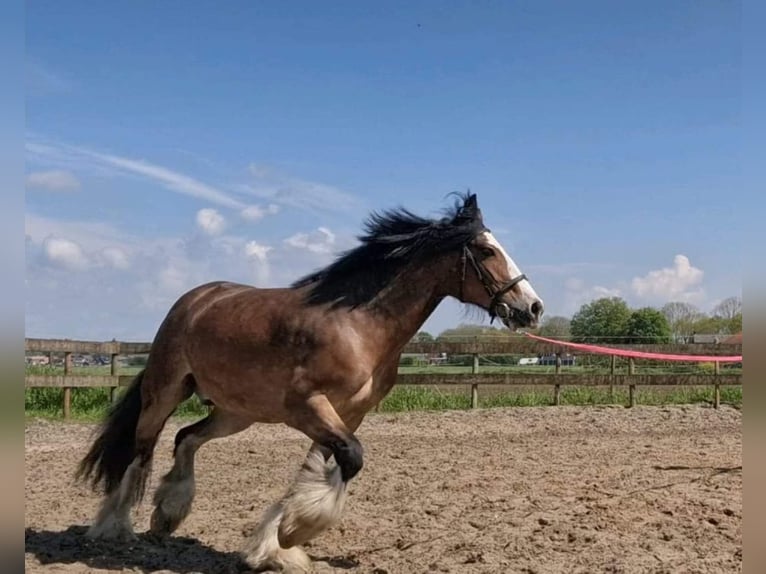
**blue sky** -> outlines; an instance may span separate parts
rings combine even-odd
[[[174,299],[201,281],[224,279],[280,286],[330,261],[337,252],[352,245],[367,212],[400,204],[424,214],[437,214],[450,191],[476,191],[487,222],[545,300],[548,315],[570,315],[595,296],[620,295],[635,307],[685,299],[708,311],[720,299],[741,293],[743,267],[739,221],[741,133],[741,9],[737,2],[332,2],[152,2],[110,3],[37,1],[27,4],[26,119],[26,336],[149,340]],[[462,306],[446,301],[424,327],[436,333],[464,320]]]

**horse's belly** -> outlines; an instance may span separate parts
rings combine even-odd
[[[222,410],[250,418],[258,422],[280,422],[285,420],[285,400],[286,386],[284,379],[273,373],[252,367],[248,368],[223,368],[218,364],[218,368],[200,365],[196,370],[192,366],[196,385],[195,392],[202,398]]]

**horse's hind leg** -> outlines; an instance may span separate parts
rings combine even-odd
[[[252,420],[238,417],[215,408],[208,417],[180,430],[175,437],[174,464],[172,468],[163,478],[154,496],[155,509],[151,518],[151,533],[160,536],[165,536],[175,531],[190,511],[195,493],[194,466],[195,453],[204,444],[212,439],[221,438],[244,430],[252,424]]]
[[[130,539],[134,537],[130,516],[130,509],[142,499],[150,471],[154,448],[166,421],[180,403],[189,397],[193,391],[193,382],[183,375],[165,379],[159,372],[148,367],[143,377],[141,388],[141,399],[142,405],[135,430],[135,438],[132,460],[123,474],[118,487],[113,489],[104,500],[94,523],[88,531],[88,536],[93,538],[116,539]]]

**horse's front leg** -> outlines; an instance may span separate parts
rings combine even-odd
[[[363,413],[350,418],[347,426],[324,395],[315,395],[299,404],[291,402],[291,417],[287,424],[300,430],[314,440],[313,444],[296,477],[285,496],[266,511],[258,527],[247,543],[244,553],[246,561],[254,568],[273,567],[291,570],[309,570],[311,561],[299,547],[336,523],[341,515],[346,496],[348,482],[359,472],[363,464],[362,446],[353,434],[363,418]]]
[[[326,460],[332,453],[339,468],[342,480],[347,483],[356,476],[363,466],[363,447],[352,431],[340,417],[325,395],[313,395],[294,407],[293,414],[288,424],[303,432],[319,446]],[[358,421],[351,421],[354,429],[359,425]]]
[[[304,399],[291,401],[291,418],[288,424],[300,430],[313,439],[314,443],[284,501],[284,511],[278,530],[278,539],[281,546],[288,547],[303,544],[338,521],[345,501],[348,482],[356,476],[363,466],[363,448],[353,432],[361,421],[361,416],[349,421],[351,428],[347,425],[324,395],[314,395]]]

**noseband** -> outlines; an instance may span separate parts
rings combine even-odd
[[[463,246],[462,261],[461,300],[463,287],[466,275],[466,263],[470,262],[477,274],[478,278],[491,298],[491,301],[488,309],[491,319],[490,324],[494,321],[495,317],[505,320],[510,319],[512,312],[511,307],[500,299],[517,284],[528,278],[523,273],[513,278],[496,289],[497,282],[482,263],[475,258],[468,246]]]

